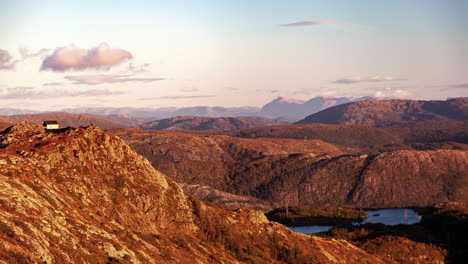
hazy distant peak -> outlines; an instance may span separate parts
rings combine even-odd
[[[290,117],[300,119],[317,112],[330,107],[346,103],[353,101],[353,98],[341,97],[330,97],[320,96],[312,98],[306,101],[284,97],[280,96],[264,106],[262,108],[260,112],[263,115],[271,117]]]
[[[301,104],[305,102],[305,101],[297,99],[286,97],[280,96],[276,98],[270,103],[286,103],[297,104]]]

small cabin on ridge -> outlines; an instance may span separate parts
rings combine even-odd
[[[43,124],[44,127],[49,130],[58,129],[59,129],[59,125],[57,121],[53,120],[49,120],[51,121],[44,121]]]

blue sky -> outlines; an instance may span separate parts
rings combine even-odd
[[[243,105],[260,106],[278,96],[306,99],[316,96],[389,96],[419,99],[443,99],[447,97],[468,96],[468,1],[417,0],[391,1],[168,1],[21,1],[2,1],[0,11],[0,59],[0,99],[4,107],[11,107],[54,110],[66,107],[95,106],[145,106],[149,107],[203,105],[239,106]],[[102,43],[108,52],[77,65],[44,65],[44,60],[69,63],[69,58],[60,57],[56,51],[67,47],[65,56],[84,53],[91,54]]]

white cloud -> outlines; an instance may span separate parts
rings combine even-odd
[[[61,89],[45,90],[37,90],[31,87],[15,87],[9,88],[0,89],[0,98],[7,99],[42,99],[62,97],[92,96],[105,96],[123,94],[123,92],[119,91],[110,91],[106,89],[99,90],[97,89],[87,90],[81,91]]]
[[[412,94],[410,91],[402,89],[394,89],[387,87],[377,91],[374,93],[374,97],[379,98],[402,98],[400,99],[408,98],[412,96]]]
[[[202,98],[208,98],[215,97],[215,95],[201,95],[197,96],[163,96],[159,97],[145,98],[140,98],[140,100],[168,100],[185,99]]]

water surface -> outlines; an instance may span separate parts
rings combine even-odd
[[[367,211],[368,217],[361,222],[353,223],[357,225],[368,223],[380,223],[391,226],[401,224],[415,224],[420,222],[421,216],[417,212],[412,209],[402,208],[393,209],[371,210]],[[289,227],[292,231],[300,233],[311,234],[328,231],[335,226],[328,226],[312,225],[310,226],[303,226]]]

